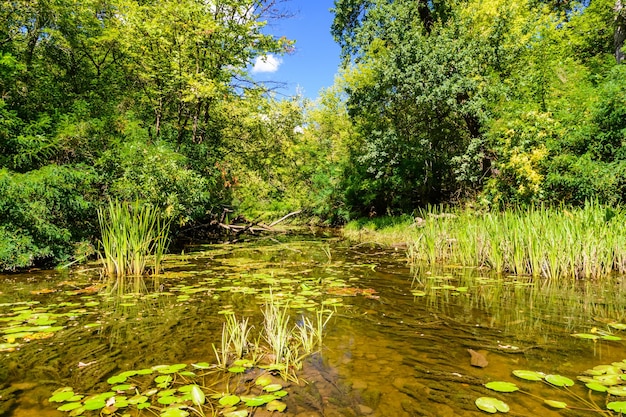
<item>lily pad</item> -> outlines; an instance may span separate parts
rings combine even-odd
[[[621,413],[626,413],[626,402],[624,401],[617,401],[615,402],[609,402],[607,405],[607,409],[608,409]]]
[[[259,376],[255,381],[255,385],[258,385],[263,387],[268,385],[272,383],[272,377],[267,374],[266,374]]]
[[[566,387],[572,386],[574,385],[574,381],[566,377],[559,375],[547,375],[545,378],[546,381],[553,385],[561,387],[567,386]]]
[[[585,384],[588,389],[598,392],[606,392],[608,388],[606,388],[608,387],[597,382],[590,382]]]
[[[127,376],[121,374],[109,378],[108,380],[107,378],[107,383],[111,384],[111,385],[115,384],[119,384],[124,382],[127,380]]]
[[[199,362],[201,363],[197,363],[191,364],[191,366],[197,369],[208,369],[212,366],[209,363],[205,362]]]
[[[237,405],[240,401],[240,397],[235,395],[225,395],[219,399],[219,404],[225,407]]]
[[[532,381],[542,381],[545,375],[539,372],[527,370],[514,370],[512,373],[516,376],[522,379]]]
[[[475,400],[476,406],[481,410],[489,413],[493,413],[500,412],[507,413],[510,409],[508,405],[502,401],[498,399],[491,397],[481,397]]]
[[[271,412],[274,411],[282,412],[286,409],[287,405],[283,402],[279,400],[273,400],[266,405],[266,409]]]
[[[544,403],[552,408],[563,409],[567,408],[567,404],[563,402],[559,401],[551,400],[544,400]]]
[[[71,411],[76,409],[82,407],[82,403],[78,402],[70,402],[72,403],[68,403],[64,404],[57,408],[57,410],[62,411]]]
[[[244,409],[245,410],[237,410],[229,412],[223,414],[224,417],[247,417],[248,415],[248,411]]]
[[[626,397],[626,386],[622,385],[618,386],[614,386],[607,388],[607,392],[612,395],[622,397]]]
[[[176,408],[167,408],[161,412],[160,417],[185,417],[189,416],[189,412],[186,411],[180,408],[174,407]]]
[[[263,387],[263,390],[267,392],[273,392],[281,390],[283,388],[282,385],[278,384],[270,384]]]
[[[486,384],[485,385],[486,388],[499,392],[513,392],[519,390],[519,389],[515,384],[510,382],[497,381],[493,381]]]

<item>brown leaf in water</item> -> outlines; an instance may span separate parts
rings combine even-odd
[[[473,350],[474,349],[467,349],[470,355],[471,355],[470,362],[472,366],[483,368],[487,366],[488,362],[485,356],[485,355],[482,354]]]

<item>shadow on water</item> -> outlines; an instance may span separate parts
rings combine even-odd
[[[261,308],[271,286],[273,295],[289,303],[295,320],[319,304],[336,311],[326,328],[323,352],[310,357],[298,375],[302,384],[288,383],[287,411],[273,415],[308,417],[325,416],[484,416],[474,403],[478,397],[488,396],[506,400],[515,416],[592,415],[593,411],[557,410],[546,407],[540,399],[519,393],[501,394],[483,387],[488,381],[512,381],[535,396],[564,401],[568,396],[546,384],[526,382],[513,377],[512,370],[525,369],[573,377],[596,365],[625,360],[624,341],[618,340],[626,311],[626,284],[619,276],[602,282],[575,281],[567,282],[533,281],[523,277],[500,277],[472,269],[448,268],[423,270],[414,276],[407,265],[403,251],[353,247],[333,238],[267,238],[236,245],[209,245],[186,249],[187,254],[170,257],[164,265],[166,272],[151,280],[132,279],[116,287],[102,283],[94,270],[62,274],[50,272],[5,276],[0,281],[0,329],[3,333],[0,376],[0,416],[65,416],[47,399],[58,387],[69,386],[82,393],[103,392],[108,377],[123,371],[162,364],[216,362],[212,344],[218,345],[225,314],[233,312],[240,317],[249,317],[256,329],[261,328]],[[571,392],[586,398],[589,392],[578,382]],[[472,366],[470,350],[484,361],[478,366]],[[270,414],[259,408],[249,415],[264,417]],[[593,397],[603,407],[606,394]]]

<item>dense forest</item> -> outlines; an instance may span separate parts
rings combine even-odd
[[[336,225],[356,217],[406,213],[429,204],[448,203],[492,209],[529,205],[581,205],[590,199],[606,205],[621,205],[626,197],[626,69],[623,46],[626,35],[626,9],[620,0],[553,1],[403,0],[335,0],[332,34],[342,48],[343,62],[334,84],[313,103],[301,97],[278,98],[267,85],[254,83],[247,72],[251,61],[267,54],[289,54],[297,41],[264,31],[267,23],[290,15],[289,1],[257,0],[3,0],[0,10],[0,265],[1,271],[69,260],[91,252],[99,234],[97,210],[112,201],[138,201],[156,208],[172,221],[172,233],[178,234],[222,216],[225,210],[251,219],[302,210],[310,221]]]

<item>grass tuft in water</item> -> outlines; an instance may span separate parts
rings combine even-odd
[[[167,247],[170,221],[163,219],[161,213],[153,207],[139,202],[131,203],[116,201],[110,201],[108,206],[98,211],[98,217],[101,231],[100,254],[105,273],[109,277],[139,276],[144,274],[150,269],[154,275],[160,273],[162,260]]]
[[[393,222],[379,220],[369,223],[353,224],[344,231],[349,238],[393,244],[407,244],[409,261],[413,266],[441,264],[488,268],[500,273],[537,276],[553,279],[600,278],[610,274],[626,272],[626,235],[621,232],[622,226],[626,221],[626,209],[612,208],[591,202],[580,208],[533,207],[525,209],[509,209],[501,211],[487,211],[451,209],[443,206],[431,207],[421,210],[411,219],[406,218],[397,219]]]

